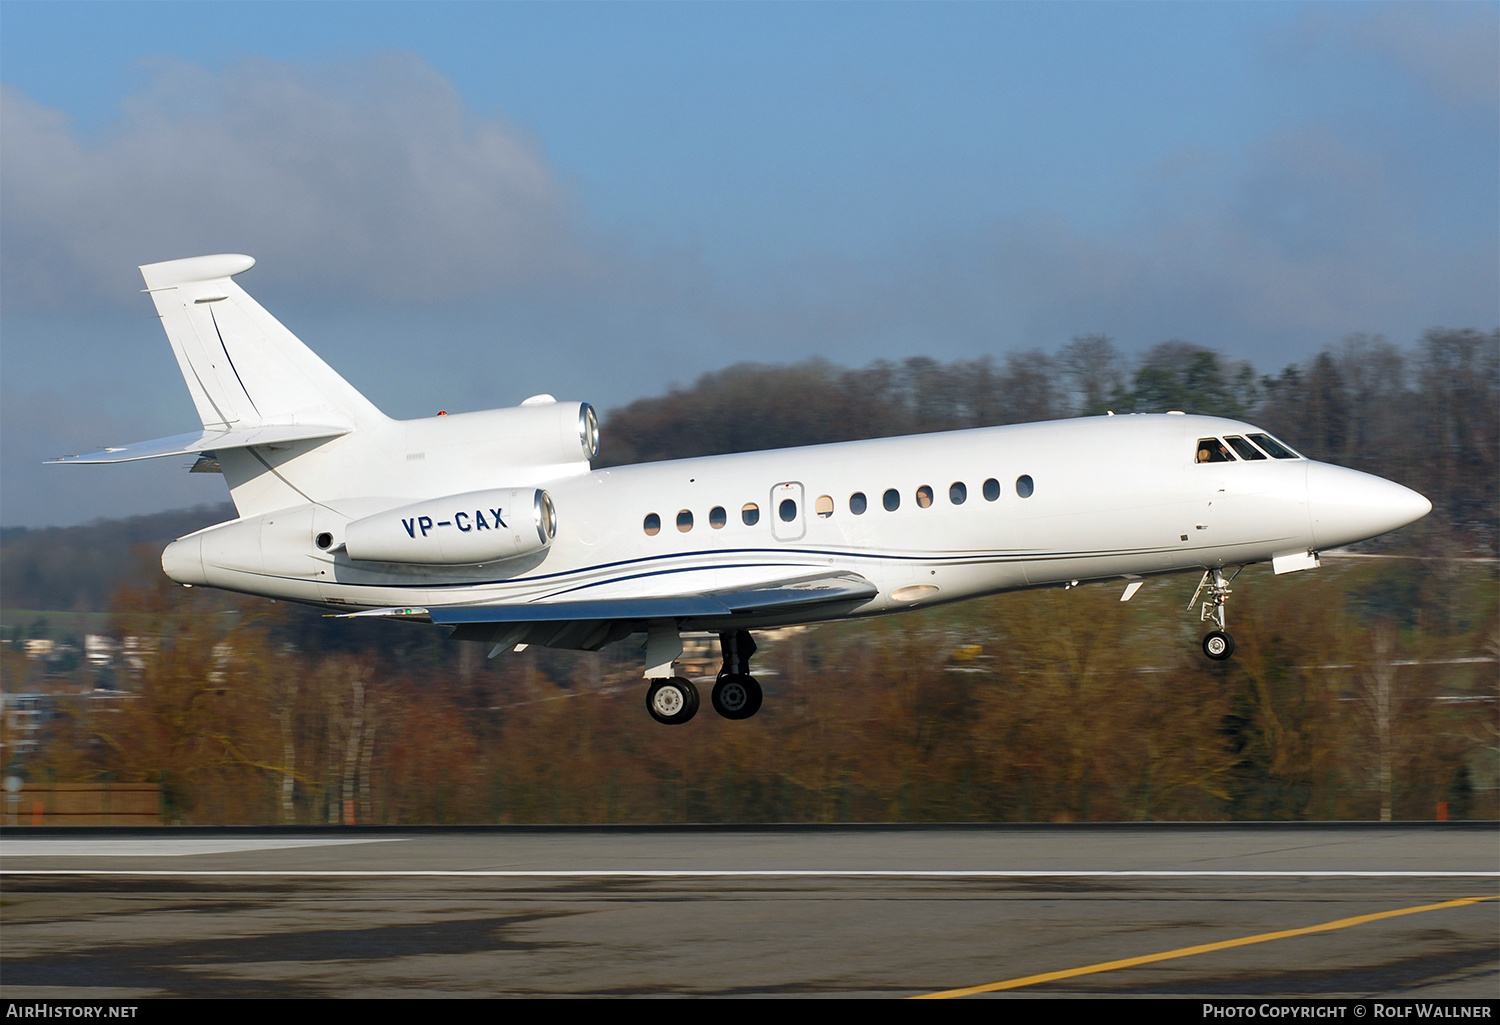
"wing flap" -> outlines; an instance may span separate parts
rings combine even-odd
[[[710,596],[735,613],[765,612],[827,604],[869,600],[878,594],[878,588],[864,577],[850,572],[819,575],[730,590],[710,592]]]
[[[182,455],[190,455],[223,450],[330,438],[348,434],[351,429],[345,426],[300,424],[284,425],[271,424],[244,428],[210,429],[104,449],[93,453],[62,456],[45,462],[52,464],[101,464],[120,463]]]
[[[453,606],[428,608],[428,614],[433,622],[447,625],[610,620],[641,620],[730,615],[733,610],[706,595],[661,598],[637,598],[568,602],[540,602],[521,605],[493,606]]]

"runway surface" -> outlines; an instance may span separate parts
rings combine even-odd
[[[1011,996],[1398,997],[1496,999],[1500,985],[1500,830],[1451,826],[1227,826],[700,829],[507,829],[456,831],[6,831],[0,846],[0,997],[709,995],[916,996],[1003,983]]]

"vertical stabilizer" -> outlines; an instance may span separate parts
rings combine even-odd
[[[140,268],[206,432],[199,448],[211,448],[241,517],[325,501],[331,494],[368,493],[383,471],[372,431],[390,422],[383,414],[231,279],[255,265],[251,257],[228,253],[145,265]],[[262,444],[245,440],[275,433],[294,439],[301,430],[304,440]],[[215,433],[222,432],[226,445],[211,445]]]
[[[315,423],[345,425],[353,429],[384,419],[381,413],[231,279],[255,265],[252,257],[230,254],[199,257],[145,265],[140,268],[205,428]]]

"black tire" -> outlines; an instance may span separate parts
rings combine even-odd
[[[711,702],[716,712],[727,720],[742,720],[752,717],[760,709],[763,698],[762,689],[756,680],[748,675],[728,674],[718,678],[711,692]]]
[[[1231,635],[1224,631],[1213,631],[1205,636],[1202,643],[1203,651],[1208,658],[1217,661],[1225,660],[1231,657],[1235,649],[1235,644]]]
[[[690,721],[698,711],[699,697],[697,689],[689,680],[679,677],[655,680],[648,689],[646,702],[649,714],[659,723],[666,725],[678,725]]]

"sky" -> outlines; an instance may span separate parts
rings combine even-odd
[[[65,525],[226,499],[220,476],[185,474],[182,460],[108,467],[41,466],[45,457],[194,430],[199,423],[135,267],[215,251],[248,253],[259,262],[237,281],[391,416],[508,406],[542,390],[609,409],[738,362],[789,363],[815,356],[850,366],[923,354],[944,361],[1059,347],[1078,334],[1105,333],[1127,354],[1175,338],[1211,347],[1269,372],[1360,331],[1410,346],[1431,326],[1494,328],[1500,321],[1500,4],[802,3],[0,3],[0,525]]]

